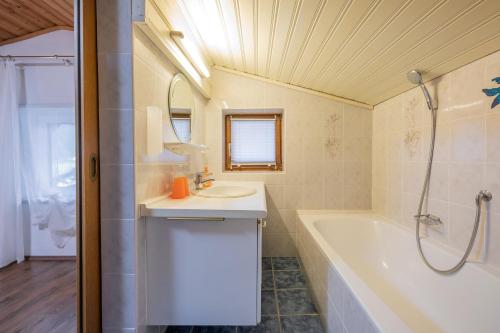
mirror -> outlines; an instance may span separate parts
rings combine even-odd
[[[190,143],[191,139],[192,121],[195,108],[194,103],[194,97],[188,80],[183,74],[179,73],[173,77],[169,90],[169,112],[171,124],[179,141],[183,143]]]

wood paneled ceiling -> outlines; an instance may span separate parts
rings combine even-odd
[[[73,30],[73,0],[0,0],[0,45],[4,45],[33,37],[48,32],[58,30]]]
[[[210,60],[216,65],[286,83],[374,105],[411,88],[404,73],[414,68],[421,70],[427,81],[500,49],[500,0],[156,0],[172,10],[164,14],[175,28],[181,13]]]

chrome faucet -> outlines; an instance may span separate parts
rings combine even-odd
[[[414,216],[416,220],[420,223],[431,226],[436,225],[442,225],[443,223],[441,219],[439,217],[432,214],[419,214],[421,215],[416,215]]]
[[[194,181],[196,190],[202,190],[203,188],[202,184],[211,181],[215,181],[215,179],[211,178],[207,179],[203,179],[204,173],[200,172],[199,172],[195,174],[195,179]],[[211,173],[207,175],[212,175]]]

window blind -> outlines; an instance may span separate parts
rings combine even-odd
[[[275,119],[232,119],[231,128],[231,162],[235,164],[258,163],[272,164],[276,163],[276,145],[275,141],[276,131],[276,123]]]
[[[189,118],[173,118],[172,121],[175,131],[178,137],[181,142],[188,142],[190,141],[191,133],[191,122]]]

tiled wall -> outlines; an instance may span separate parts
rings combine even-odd
[[[147,116],[146,107],[155,106],[168,111],[168,96],[170,83],[174,75],[180,72],[154,45],[140,29],[134,27],[133,34],[133,72],[134,80],[135,148],[136,174],[136,194],[137,202],[160,195],[169,191],[174,169],[186,170],[187,159],[167,153],[155,158],[155,162],[150,162],[151,158],[147,156],[146,148],[147,127],[146,129]],[[193,119],[193,135],[199,138],[197,143],[203,143],[204,117],[204,111],[205,99],[193,88],[192,90],[195,96],[195,119]]]
[[[175,172],[191,173],[189,160],[167,152],[160,157],[156,157],[154,162],[149,162],[146,153],[147,140],[146,111],[146,106],[155,106],[168,111],[168,96],[170,83],[174,75],[179,71],[154,45],[140,29],[134,27],[133,34],[133,65],[134,109],[135,175],[135,193],[136,205],[143,201],[147,199],[159,196],[168,192]],[[146,313],[145,266],[145,223],[139,216],[139,208],[136,206],[136,232],[138,297],[138,327],[142,330],[154,333],[154,328],[144,326]],[[204,111],[205,99],[193,88],[196,109],[193,121],[193,139],[202,144],[204,125]]]
[[[430,236],[462,252],[468,243],[475,217],[475,197],[480,189],[489,189],[493,194],[493,201],[487,206],[489,226],[489,237],[487,263],[489,268],[500,270],[500,105],[491,110],[492,97],[484,96],[482,89],[499,86],[490,79],[500,76],[500,51],[434,80],[427,85],[438,104],[438,119],[435,157],[429,194],[428,211],[444,219],[444,233],[430,232]],[[431,117],[419,88],[415,88],[376,106],[373,115],[373,205],[375,210],[414,230],[414,219],[424,178],[429,146]]]
[[[263,237],[263,255],[268,256],[288,256],[295,255],[296,222],[295,209],[371,209],[371,145],[372,111],[360,108],[273,84],[219,70],[212,70],[212,97],[205,111],[206,141],[210,148],[208,155],[209,166],[216,179],[237,180],[261,180],[265,182],[268,193],[268,222]],[[284,171],[275,173],[223,172],[223,119],[222,110],[227,108],[282,108],[284,112]]]
[[[178,70],[139,32],[132,29],[132,2],[128,0],[97,0],[97,7],[100,139],[101,187],[101,235],[103,332],[158,332],[160,327],[145,327],[144,269],[141,258],[144,254],[144,225],[139,218],[138,202],[167,192],[173,170],[187,169],[185,163],[174,165],[167,154],[155,163],[145,163],[146,131],[146,106],[152,105],[167,110],[169,82]],[[203,141],[203,111],[205,100],[195,92],[197,113],[195,134]],[[179,157],[172,160],[179,161]]]
[[[131,5],[129,0],[97,0],[99,102],[100,142],[101,221],[102,323],[104,332],[134,332],[137,326],[136,303],[136,293],[137,275],[135,249],[135,210],[134,157],[132,77]]]

